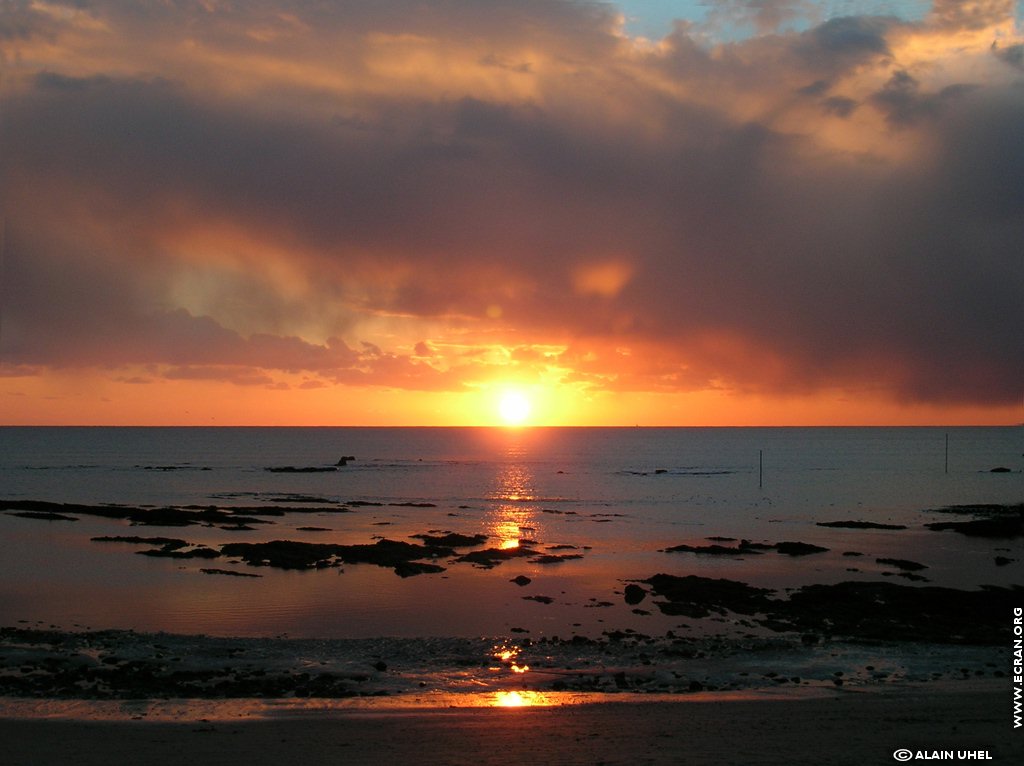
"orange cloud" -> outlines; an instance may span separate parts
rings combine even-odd
[[[3,166],[0,200],[6,219],[0,389],[41,420],[55,418],[71,370],[142,418],[137,391],[158,385],[182,398],[272,394],[281,418],[303,419],[333,393],[381,422],[461,422],[458,405],[512,379],[546,390],[548,418],[620,419],[620,406],[682,422],[741,413],[755,421],[772,400],[792,419],[814,419],[870,418],[864,397],[892,416],[1020,419],[1022,362],[1016,330],[1022,323],[1019,231],[1024,227],[1022,41],[1010,2],[938,2],[922,22],[867,16],[828,19],[799,31],[785,31],[795,4],[760,3],[756,27],[776,32],[712,46],[690,25],[652,43],[628,39],[608,5],[525,0],[332,4],[267,0],[235,6],[99,0],[86,5],[53,1],[5,4],[0,30]],[[116,418],[116,404],[97,405],[97,417]]]

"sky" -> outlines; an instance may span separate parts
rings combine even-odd
[[[712,425],[1017,424],[1024,418],[1024,46],[1019,7],[1011,0],[913,2],[760,0],[600,3],[551,0],[0,0],[0,424],[427,425]]]

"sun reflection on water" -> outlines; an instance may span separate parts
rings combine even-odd
[[[490,498],[499,502],[488,514],[488,534],[499,542],[499,548],[510,549],[519,548],[521,538],[533,538],[536,532],[537,514],[538,509],[534,504],[536,494],[533,484],[533,476],[528,466],[521,463],[509,463],[501,467],[495,479],[495,486]]]
[[[520,665],[517,661],[521,648],[517,646],[500,645],[494,648],[492,656],[496,659],[505,664],[515,674],[524,674],[530,670],[530,666],[524,664]]]
[[[494,705],[500,707],[521,707],[529,705],[530,703],[523,693],[518,691],[501,691],[495,693],[495,698]]]
[[[522,690],[514,691],[499,691],[494,693],[491,704],[495,707],[514,708],[540,706],[551,706],[559,703],[549,695],[542,692]]]

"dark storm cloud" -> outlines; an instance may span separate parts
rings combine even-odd
[[[1024,69],[1024,45],[1018,44],[1009,46],[1005,48],[995,48],[995,54],[999,59],[1012,66],[1017,68]]]
[[[1011,80],[957,79],[954,52],[946,82],[926,79],[899,46],[916,32],[974,28],[998,12],[997,2],[965,17],[943,3],[932,27],[875,18],[838,18],[802,33],[782,34],[706,50],[679,28],[656,49],[637,49],[616,35],[606,6],[525,1],[496,3],[252,3],[208,14],[199,4],[97,3],[90,12],[108,25],[154,41],[150,59],[127,46],[98,59],[75,43],[90,27],[69,29],[18,4],[19,41],[45,29],[69,46],[68,55],[26,72],[3,97],[3,204],[12,226],[3,288],[3,359],[11,365],[168,365],[167,376],[270,385],[268,371],[309,372],[343,383],[378,383],[420,390],[456,389],[487,366],[448,369],[435,358],[438,337],[415,336],[401,352],[368,329],[383,316],[513,332],[522,343],[514,362],[544,364],[529,344],[562,343],[574,377],[612,388],[693,390],[712,385],[762,393],[810,393],[825,386],[880,391],[904,401],[1004,404],[1020,400],[1024,206],[1024,91]],[[178,50],[186,38],[219,55],[216,65]],[[644,365],[608,350],[632,344],[657,357]],[[857,145],[838,131],[860,119]],[[1012,45],[996,53],[1013,64]]]
[[[870,58],[888,55],[889,49],[886,34],[889,28],[897,23],[895,19],[875,17],[840,17],[828,21],[802,34],[794,46],[794,50],[808,66],[820,72],[827,72],[837,67],[844,68]]]

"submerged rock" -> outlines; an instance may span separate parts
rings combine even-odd
[[[99,536],[97,537],[92,537],[90,541],[101,542],[114,542],[134,544],[144,544],[161,546],[171,550],[183,548],[189,546],[188,542],[179,538],[156,537],[124,536]]]
[[[664,614],[683,615],[696,618],[706,617],[713,613],[724,614],[726,610],[742,614],[753,614],[764,609],[768,603],[769,589],[757,588],[741,582],[725,579],[714,579],[691,575],[681,577],[667,574],[658,574],[641,582],[651,585],[653,593],[668,600],[655,603]]]
[[[918,587],[884,582],[843,582],[838,584],[804,586],[775,608],[780,616],[786,618],[797,628],[867,639],[986,645],[998,645],[1004,641],[1005,617],[1024,595],[1024,589],[988,587],[973,592],[934,586]]]
[[[582,554],[541,554],[529,559],[530,563],[545,565],[560,563],[569,560],[579,559],[583,558]]]
[[[74,514],[126,520],[135,525],[162,526],[172,526],[236,524],[264,524],[269,523],[252,515],[283,515],[286,509],[262,508],[220,508],[216,506],[195,506],[146,508],[118,505],[90,505],[27,500],[19,501],[0,501],[0,510],[17,511],[21,515],[31,511],[31,518],[50,518],[49,514]],[[243,511],[249,515],[238,515]]]
[[[799,556],[828,551],[830,549],[802,542],[754,543],[748,540],[741,540],[737,547],[725,546],[716,544],[700,546],[683,544],[663,549],[663,552],[689,552],[708,555],[740,555],[751,554],[756,555],[768,550],[775,550],[779,553],[792,556]]]
[[[532,595],[521,597],[525,600],[529,600],[544,604],[550,604],[554,602],[554,599],[551,597],[543,595]]]
[[[748,548],[725,546],[717,544],[698,546],[682,544],[663,549],[663,552],[689,552],[707,555],[737,555],[750,554],[759,555],[760,551]]]
[[[227,556],[236,556],[252,566],[268,566],[286,569],[305,569],[335,567],[342,563],[352,564],[367,563],[394,569],[401,577],[444,571],[442,566],[417,561],[421,559],[452,555],[454,551],[450,548],[419,545],[402,541],[383,539],[374,544],[346,545],[280,540],[262,543],[229,543],[221,546],[221,553]]]
[[[78,521],[78,518],[50,511],[22,511],[18,512],[8,512],[8,515],[22,518],[52,521]]]
[[[632,583],[625,586],[624,591],[624,599],[626,604],[631,605],[636,605],[644,601],[647,595],[647,591],[638,585]]]
[[[486,568],[492,568],[506,561],[517,558],[537,556],[536,552],[525,546],[521,545],[513,548],[491,548],[473,551],[459,557],[454,561],[474,564]]]
[[[469,535],[454,533],[447,533],[442,535],[421,534],[411,535],[412,538],[422,540],[426,545],[436,547],[455,548],[476,546],[485,543],[489,536],[483,534]]]
[[[1013,505],[1004,505],[986,504],[951,506],[939,509],[936,512],[959,515],[969,515],[979,517],[968,521],[950,522],[936,522],[925,524],[926,528],[935,531],[952,530],[968,536],[1006,539],[1024,536],[1024,503]]]
[[[850,520],[844,520],[842,521],[817,522],[817,526],[832,528],[869,529],[894,530],[903,530],[908,528],[905,525],[895,524],[889,524],[866,521]]]
[[[791,556],[800,556],[826,552],[830,549],[824,547],[802,542],[795,542],[788,541],[775,544],[775,548],[779,553]]]
[[[238,577],[249,578],[260,578],[263,576],[258,574],[241,572],[216,568],[201,568],[199,571],[204,574],[213,575],[218,575]]]
[[[137,555],[142,555],[154,557],[163,557],[180,559],[199,558],[204,558],[208,559],[220,557],[221,553],[216,550],[203,546],[198,546],[188,550],[161,548],[137,551]]]
[[[885,564],[896,567],[903,570],[910,571],[917,571],[928,568],[927,566],[914,561],[892,558],[876,558],[876,563]]]
[[[968,536],[1006,539],[1024,536],[1024,515],[1019,516],[1003,516],[959,522],[936,522],[925,524],[926,528],[935,531],[951,530]]]

